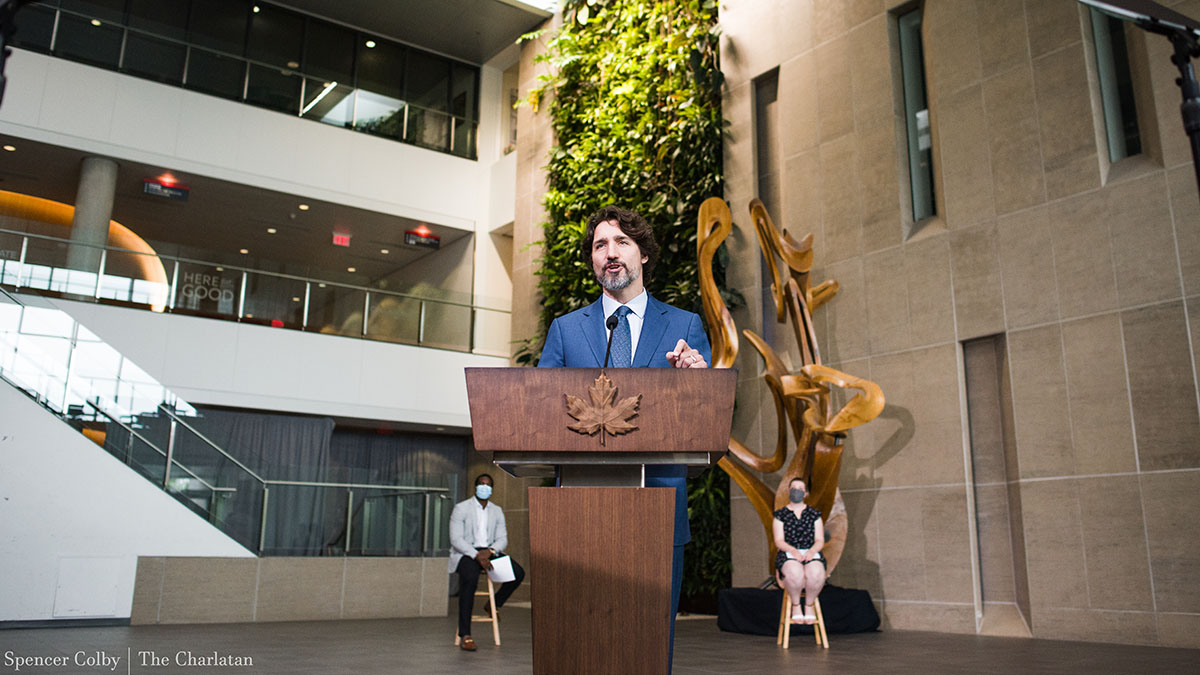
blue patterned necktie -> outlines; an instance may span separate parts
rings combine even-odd
[[[628,315],[631,311],[629,307],[622,305],[616,309],[615,314],[618,319],[617,325],[613,330],[610,361],[610,366],[616,368],[627,368],[631,366],[632,351],[631,346],[631,335]]]

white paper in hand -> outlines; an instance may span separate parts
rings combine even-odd
[[[507,555],[491,558],[492,568],[488,573],[489,578],[495,583],[503,583],[515,580],[515,574],[513,570],[511,558]]]

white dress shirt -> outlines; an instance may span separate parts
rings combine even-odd
[[[627,316],[630,330],[631,344],[630,358],[637,354],[637,348],[648,302],[648,294],[644,289],[639,295],[625,304],[631,311]],[[605,293],[602,298],[602,306],[606,322],[608,318],[622,305]],[[606,340],[612,332],[606,329]]]
[[[488,527],[488,517],[486,507],[480,503],[478,499],[472,499],[477,512],[476,523],[474,530],[474,546],[477,548],[486,548],[490,546]]]

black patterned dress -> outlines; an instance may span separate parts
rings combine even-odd
[[[790,508],[785,506],[773,512],[773,517],[783,523],[785,541],[790,545],[802,550],[811,548],[815,543],[815,523],[821,516],[820,511],[811,506],[807,506],[798,518]],[[782,570],[783,564],[788,560],[787,555],[784,551],[778,551],[775,562],[780,578],[784,577]],[[819,551],[813,559],[820,561],[822,565],[826,565],[824,557]],[[809,563],[797,560],[803,564]]]

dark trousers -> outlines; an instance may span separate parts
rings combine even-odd
[[[473,612],[475,593],[478,587],[479,579],[483,569],[474,558],[464,556],[460,561],[455,571],[460,575],[459,603],[459,625],[458,632],[459,636],[466,636],[471,635],[471,616]],[[526,573],[515,560],[512,563],[515,579],[502,584],[496,594],[496,608],[502,607],[505,602],[522,582]]]

